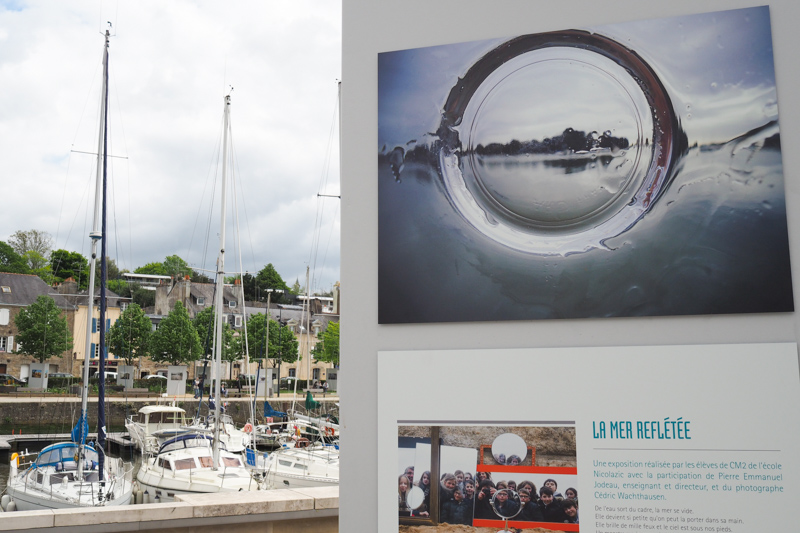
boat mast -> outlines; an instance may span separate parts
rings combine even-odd
[[[213,468],[218,469],[220,451],[219,442],[221,415],[221,407],[222,399],[220,394],[222,338],[223,314],[224,270],[226,207],[228,131],[229,127],[230,95],[226,95],[224,100],[223,143],[221,193],[221,220],[220,225],[219,252],[217,264],[217,271],[215,301],[215,337],[214,370],[215,380],[214,385],[215,411],[215,419],[213,445]]]
[[[91,240],[91,256],[89,268],[89,281],[87,311],[86,336],[84,358],[81,415],[79,435],[80,455],[78,463],[78,477],[82,480],[84,447],[87,436],[84,430],[87,426],[88,414],[89,361],[92,348],[92,322],[94,318],[94,289],[97,254],[97,241],[102,238],[100,227],[102,193],[105,169],[105,153],[106,121],[108,86],[108,54],[110,33],[107,29],[105,37],[103,60],[104,72],[103,79],[101,112],[98,145],[98,157],[93,224],[92,230],[89,235]],[[97,405],[102,406],[100,398]],[[101,375],[101,383],[104,376]]]

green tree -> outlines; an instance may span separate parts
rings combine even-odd
[[[56,281],[61,282],[71,277],[77,281],[81,289],[88,289],[89,267],[87,259],[77,252],[71,252],[61,249],[52,252],[50,256],[50,264],[53,275]]]
[[[165,257],[163,264],[166,275],[170,275],[175,279],[182,279],[186,276],[192,276],[193,272],[192,268],[183,259],[176,255]]]
[[[35,302],[19,312],[15,318],[15,324],[18,331],[16,339],[21,346],[19,352],[36,357],[40,363],[53,356],[62,357],[62,353],[73,348],[73,340],[70,335],[66,317],[62,315],[62,311],[57,306],[52,297],[45,295],[40,295]]]
[[[44,256],[38,252],[34,250],[28,250],[22,254],[30,269],[34,272],[38,270],[43,269],[49,266],[49,260]]]
[[[31,251],[35,252],[42,257],[46,259],[50,253],[52,246],[53,239],[49,233],[43,231],[33,229],[25,231],[18,230],[9,238],[8,242],[19,255],[23,255],[27,252]]]
[[[273,293],[271,300],[274,302],[283,302],[285,298],[284,294],[289,292],[289,288],[270,262],[256,275],[256,287],[259,294],[259,300],[266,301],[269,288],[275,291],[285,291],[285,293]]]
[[[214,306],[206,308],[195,316],[193,323],[198,335],[204,351],[209,354],[213,354],[214,314]],[[229,324],[225,321],[222,332],[223,338],[221,360],[232,362],[241,359],[241,353],[237,348],[234,338],[233,331]],[[206,342],[208,345],[206,351]]]
[[[303,293],[304,292],[304,288],[300,285],[299,279],[296,279],[296,280],[290,289],[290,292],[295,295],[299,295]]]
[[[121,270],[117,267],[115,259],[107,259],[106,264],[107,281],[110,282],[113,280],[119,280],[121,277]],[[97,260],[96,266],[95,283],[95,287],[100,287],[101,269],[101,262]]]
[[[173,309],[160,323],[157,330],[151,334],[149,350],[151,359],[156,362],[164,362],[177,365],[200,359],[203,353],[199,337],[186,310],[179,300]]]
[[[193,269],[190,280],[194,283],[211,283],[214,281],[204,274],[194,270]]]
[[[127,365],[133,365],[136,358],[147,356],[152,327],[152,323],[146,316],[141,307],[136,304],[131,304],[121,315],[119,319],[112,325],[107,334],[106,339],[109,351],[119,357],[124,359]]]
[[[339,366],[339,322],[328,322],[325,332],[323,332],[321,341],[316,344],[313,350],[313,355],[316,360],[320,361],[333,363],[335,366]]]
[[[14,249],[5,242],[0,241],[0,272],[5,272],[23,274],[31,272],[24,258],[14,251]]]
[[[250,360],[264,359],[267,354],[272,367],[277,366],[279,360],[286,363],[297,362],[299,342],[293,332],[287,327],[281,325],[275,320],[269,320],[268,352],[265,343],[266,334],[265,325],[268,315],[259,313],[251,316],[247,323],[247,335]]]
[[[163,263],[153,262],[154,263],[149,263],[141,267],[135,269],[134,273],[140,274],[153,275],[168,275],[164,266]]]
[[[155,291],[149,290],[137,284],[131,284],[131,294],[132,302],[137,304],[144,309],[155,305]]]

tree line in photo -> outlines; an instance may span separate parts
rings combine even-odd
[[[500,520],[491,503],[496,494],[495,507],[503,516],[514,516],[513,520],[519,521],[561,523],[579,523],[577,490],[570,486],[561,493],[556,479],[547,479],[538,489],[532,481],[492,480],[492,472],[478,472],[474,474],[458,470],[442,474],[439,481],[439,522],[471,526],[476,519]],[[408,466],[398,479],[398,500],[400,516],[430,517],[431,512],[431,488],[433,481],[429,470],[415,477],[414,466]],[[407,499],[412,487],[419,487],[425,496],[422,505],[412,509]],[[518,495],[518,499],[510,498],[508,491],[502,489],[508,489]]]

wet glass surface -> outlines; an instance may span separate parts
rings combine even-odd
[[[387,53],[379,55],[379,322],[384,323],[772,312],[793,311],[780,139],[768,8],[762,7],[494,40]]]

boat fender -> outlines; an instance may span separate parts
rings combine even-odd
[[[4,494],[0,500],[0,508],[4,511],[6,511],[8,504],[11,500],[11,498],[8,494]]]
[[[15,464],[18,468],[19,464],[18,460],[19,458],[19,454],[15,452],[16,453],[13,453],[10,460],[10,464]],[[16,465],[15,463],[16,461]]]
[[[150,502],[150,495],[148,491],[146,489],[143,495],[143,503],[145,504],[149,504]]]
[[[17,510],[16,504],[12,499],[8,504],[6,508],[6,512],[13,512]]]
[[[251,423],[250,424],[249,422],[244,425],[243,430],[244,433],[250,433],[253,431],[253,427]]]

